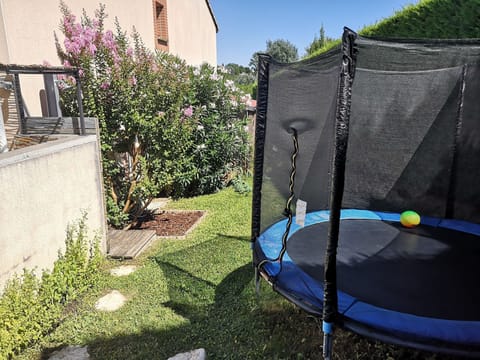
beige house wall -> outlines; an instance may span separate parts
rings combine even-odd
[[[54,31],[61,35],[59,28],[61,17],[59,5],[59,0],[0,0],[3,18],[4,27],[8,41],[9,53],[7,63],[21,64],[23,65],[40,64],[44,61],[48,61],[53,65],[60,65],[56,52],[54,40]],[[63,0],[76,16],[80,17],[84,8],[90,17],[94,17],[94,11],[99,8],[99,3],[105,4],[108,17],[105,25],[105,29],[114,29],[114,21],[116,16],[123,29],[130,32],[134,26],[141,36],[147,46],[153,49],[153,17],[151,4],[149,0],[137,1],[133,4],[131,0]],[[5,49],[0,49],[0,58],[4,57]]]
[[[59,0],[0,0],[0,62],[24,65],[41,64],[46,61],[53,65],[61,65],[57,56],[54,39],[54,31],[63,39],[59,29],[61,18]],[[205,0],[168,0],[169,51],[174,54],[186,60],[190,65],[198,65],[206,61],[216,66],[216,27]],[[134,2],[130,0],[63,0],[76,16],[80,17],[84,8],[91,18],[100,3],[105,4],[108,17],[105,25],[106,29],[114,29],[114,21],[117,17],[122,28],[129,33],[135,28],[148,48],[155,50],[154,19],[152,0],[138,0]],[[39,92],[43,87],[43,80],[37,78],[33,79],[23,75],[22,91],[31,115],[41,116]]]
[[[107,251],[105,211],[103,201],[101,169],[99,150],[96,136],[69,136],[64,139],[45,143],[10,152],[0,154],[0,184],[2,184],[2,199],[0,203],[0,251],[2,255],[0,265],[0,293],[4,284],[15,273],[19,273],[25,268],[42,270],[51,268],[58,255],[58,250],[64,250],[67,226],[80,219],[84,209],[88,215],[87,223],[91,240],[97,230],[100,237],[102,251]]]
[[[209,63],[213,66],[217,66],[216,36],[217,28],[205,0],[170,0],[168,3],[169,52],[178,56],[186,60],[190,65],[200,65],[205,62]]]
[[[0,58],[3,63],[7,63],[24,65],[41,64],[45,61],[53,65],[61,65],[57,55],[54,39],[54,31],[63,40],[60,30],[61,14],[59,6],[59,0],[0,0],[2,12],[2,18],[8,49],[0,46]],[[134,26],[144,40],[146,45],[153,49],[153,17],[151,4],[150,0],[136,1],[134,6],[130,0],[66,0],[64,1],[73,13],[79,18],[82,13],[82,9],[86,10],[87,14],[92,17],[100,2],[106,5],[106,11],[108,15],[105,26],[106,29],[114,29],[114,21],[116,16],[123,29],[130,32]],[[31,116],[41,116],[39,93],[43,86],[43,79],[38,76],[21,76],[22,93]],[[2,34],[0,29],[0,40]]]
[[[8,52],[8,44],[6,36],[4,20],[3,13],[3,6],[1,0],[0,2],[0,62],[4,63],[8,63],[9,59]]]

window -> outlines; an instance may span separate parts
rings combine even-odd
[[[154,27],[155,43],[155,47],[160,50],[168,51],[168,26],[167,7],[166,0],[153,0],[154,20]]]

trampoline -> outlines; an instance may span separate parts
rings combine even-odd
[[[308,312],[324,317],[324,357],[330,358],[332,325],[341,326],[365,336],[396,344],[432,351],[472,357],[480,357],[480,123],[478,97],[480,93],[480,41],[419,41],[401,42],[383,39],[365,39],[345,28],[342,46],[316,58],[292,64],[278,64],[267,56],[260,56],[256,132],[252,232],[253,261],[257,271],[281,294]],[[409,228],[400,225],[400,213],[412,209],[421,215],[421,225]],[[295,205],[298,199],[306,202],[306,214]]]

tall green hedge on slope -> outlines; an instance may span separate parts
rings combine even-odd
[[[422,0],[418,4],[410,5],[388,18],[381,21],[374,25],[366,27],[360,31],[360,35],[382,37],[417,38],[480,38],[480,0]]]
[[[395,38],[434,38],[438,39],[471,38],[480,38],[480,0],[422,0],[414,5],[409,5],[395,14],[372,25],[367,26],[358,32],[364,36]],[[331,42],[325,47],[320,49],[307,58],[316,56],[329,50],[340,43],[340,39],[336,42]]]

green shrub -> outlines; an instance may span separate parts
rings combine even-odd
[[[99,274],[99,268],[102,258],[97,237],[91,243],[86,236],[86,214],[77,223],[68,227],[66,238],[66,246],[64,254],[60,253],[52,271],[43,271],[42,278],[38,278],[33,270],[24,270],[23,274],[15,276],[7,283],[0,299],[0,358],[5,359],[10,358],[28,345],[37,341],[43,336],[54,328],[61,319],[63,310],[68,302],[75,299],[97,283]]]
[[[394,15],[360,31],[360,34],[368,36],[387,37],[414,38],[480,38],[480,5],[478,0],[462,0],[458,1],[444,0],[423,0],[417,4],[408,6]]]
[[[230,174],[239,170],[244,170],[248,168],[250,150],[248,144],[247,119],[243,103],[245,99],[235,86],[233,80],[224,80],[222,73],[216,73],[211,66],[204,64],[199,68],[191,69],[189,100],[191,115],[190,120],[194,125],[192,133],[192,148],[188,149],[195,167],[194,175],[183,194],[188,196],[206,194],[218,191],[226,186]]]
[[[242,176],[238,176],[232,179],[232,185],[234,189],[234,191],[240,194],[244,195],[248,195],[252,190],[251,186],[248,183]]]
[[[457,1],[447,0],[422,0],[414,5],[409,5],[400,11],[397,11],[394,15],[380,21],[375,24],[367,26],[360,30],[359,34],[364,36],[392,38],[422,38],[443,39],[480,38],[480,5],[479,0],[461,0]],[[338,40],[330,43],[326,46],[313,52],[309,57],[313,57],[325,52],[342,42]]]
[[[194,70],[179,58],[163,52],[153,53],[148,50],[136,32],[129,40],[118,23],[115,33],[104,29],[105,7],[101,5],[92,19],[84,13],[79,23],[63,2],[61,8],[63,15],[61,30],[64,36],[63,44],[56,38],[58,54],[66,66],[80,67],[85,114],[99,119],[102,156],[107,202],[108,219],[111,225],[118,227],[133,223],[144,211],[153,198],[158,195],[179,197],[213,192],[225,186],[228,173],[238,167],[244,166],[249,151],[244,129],[245,116],[240,99],[241,93],[207,64]],[[74,89],[71,78],[65,78],[65,89],[61,92],[64,114],[71,114],[77,112]]]

